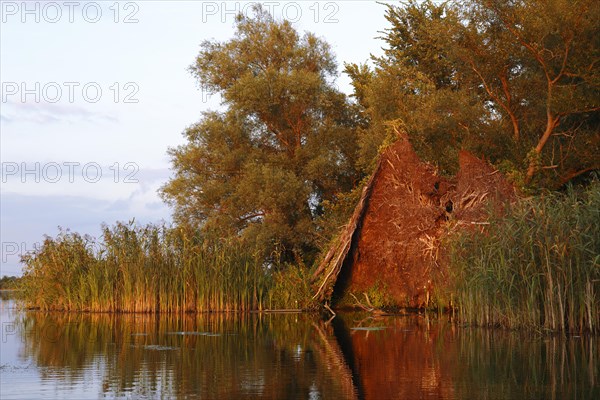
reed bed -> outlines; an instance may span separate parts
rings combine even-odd
[[[600,332],[600,185],[597,181],[578,191],[572,189],[565,193],[552,193],[521,200],[507,207],[501,215],[492,214],[488,226],[481,231],[469,231],[453,236],[450,243],[459,318],[464,322],[484,326],[500,326],[508,328],[529,328],[541,331]]]
[[[54,310],[102,312],[187,312],[260,310],[266,307],[267,291],[272,278],[260,260],[238,245],[226,245],[208,244],[195,233],[179,228],[151,225],[140,227],[133,224],[118,223],[112,228],[105,226],[100,240],[65,231],[54,237],[46,237],[40,249],[24,257],[24,278],[22,284],[27,305],[44,310]]]

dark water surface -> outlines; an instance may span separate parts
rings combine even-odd
[[[342,315],[327,323],[315,316],[306,314],[224,314],[175,316],[41,313],[16,310],[13,300],[0,300],[2,335],[0,347],[0,399],[104,398],[305,399],[600,399],[599,339],[583,337],[556,338],[532,337],[504,331],[460,328],[444,321],[422,317],[383,317],[374,319],[362,314]]]

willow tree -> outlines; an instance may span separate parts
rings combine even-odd
[[[270,262],[311,261],[319,234],[315,220],[323,213],[323,201],[336,201],[338,195],[351,189],[358,178],[355,167],[356,149],[355,130],[356,114],[344,95],[335,89],[336,63],[327,43],[310,33],[300,34],[286,21],[278,21],[259,6],[254,6],[252,16],[237,16],[235,36],[227,42],[204,41],[191,70],[203,88],[222,96],[223,110],[204,112],[200,121],[185,130],[186,144],[169,150],[175,175],[162,189],[163,198],[174,207],[174,215],[177,222],[201,228],[206,237],[242,241]]]
[[[514,142],[528,150],[524,167],[525,182],[529,183],[538,175],[542,184],[563,183],[580,174],[600,167],[598,156],[600,149],[600,71],[598,67],[600,60],[600,3],[593,0],[531,0],[526,2],[503,0],[465,1],[464,14],[471,18],[465,37],[461,59],[466,61],[479,80],[488,98],[505,118],[509,119]]]
[[[393,124],[407,130],[419,154],[449,173],[457,166],[451,162],[457,149],[465,148],[485,157],[512,175],[516,182],[537,187],[556,187],[578,175],[600,167],[597,155],[600,151],[600,76],[598,65],[600,58],[600,3],[593,0],[538,0],[524,1],[502,0],[466,0],[442,3],[412,0],[402,5],[387,5],[386,14],[389,26],[384,32],[385,55],[374,59],[375,69],[352,65],[346,67],[354,82],[355,95],[372,124],[361,136],[362,157],[369,158],[386,135],[386,126]]]

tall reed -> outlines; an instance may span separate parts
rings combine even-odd
[[[22,285],[28,305],[46,310],[63,310],[127,312],[168,312],[239,311],[264,309],[271,277],[263,266],[261,261],[240,246],[234,244],[222,245],[205,243],[193,232],[180,228],[150,225],[141,227],[130,224],[117,223],[112,229],[104,225],[102,240],[96,241],[89,237],[64,231],[54,238],[46,237],[41,248],[24,257],[25,269]]]
[[[491,215],[489,226],[482,231],[464,232],[451,238],[451,254],[459,316],[465,322],[481,325],[515,328],[525,327],[543,331],[600,332],[600,183],[595,182],[578,192],[572,189],[564,194],[551,193],[519,201],[507,208],[502,215]]]

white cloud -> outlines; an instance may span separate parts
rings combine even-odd
[[[101,123],[106,124],[106,123],[115,124],[120,123],[117,117],[104,113],[91,111],[79,105],[43,102],[35,103],[25,103],[16,101],[8,98],[2,107],[2,120],[7,126],[12,123],[26,123],[43,124],[54,123],[59,124],[63,123],[70,124],[78,122],[85,122],[93,124]]]

